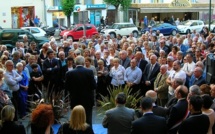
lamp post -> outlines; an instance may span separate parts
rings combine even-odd
[[[211,24],[211,8],[212,4],[211,6],[211,0],[209,0],[209,32],[210,30],[211,26],[210,28]]]

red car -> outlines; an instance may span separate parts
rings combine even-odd
[[[76,24],[72,30],[65,30],[60,33],[60,36],[63,37],[63,35],[67,35],[67,37],[68,39],[79,40],[80,37],[81,39],[84,35],[84,25],[82,24]],[[85,24],[86,33],[86,37],[89,38],[90,38],[94,35],[98,34],[98,32],[95,26],[91,24]]]

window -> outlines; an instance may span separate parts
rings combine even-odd
[[[93,4],[92,0],[84,0],[84,4],[86,5],[89,4]]]
[[[11,40],[13,37],[14,39],[15,33],[3,33],[2,36],[2,40]]]
[[[84,30],[83,29],[82,25],[81,27],[78,27],[77,30],[78,31]]]
[[[203,25],[203,21],[202,23],[200,20],[199,25]]]
[[[90,26],[86,26],[86,30],[92,29],[93,28],[89,25]]]
[[[40,33],[40,31],[36,28],[32,28],[31,31],[32,34],[36,33]]]
[[[193,22],[191,26],[197,26],[199,24],[197,22]]]
[[[53,6],[62,6],[61,1],[62,0],[53,0]]]
[[[150,0],[151,3],[163,3],[165,1],[163,0]]]

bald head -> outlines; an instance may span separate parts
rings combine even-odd
[[[177,99],[186,98],[188,94],[188,88],[185,86],[183,85],[181,85],[177,87],[175,91],[175,96]]]
[[[166,65],[162,65],[160,68],[160,72],[162,75],[166,73],[167,69],[168,69]]]
[[[145,96],[150,98],[154,101],[152,102],[156,102],[157,98],[157,93],[155,91],[151,90],[150,90],[146,92]]]

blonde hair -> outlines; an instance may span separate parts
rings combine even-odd
[[[88,125],[86,122],[86,115],[84,107],[80,105],[78,105],[74,107],[71,113],[70,122],[69,126],[71,126],[69,127],[75,130],[83,130],[81,131],[87,130],[85,129],[89,126]]]
[[[1,126],[3,122],[4,123],[6,121],[12,121],[14,119],[15,113],[15,108],[14,107],[10,105],[5,105],[7,106],[4,106],[1,112],[1,119],[0,124]]]

